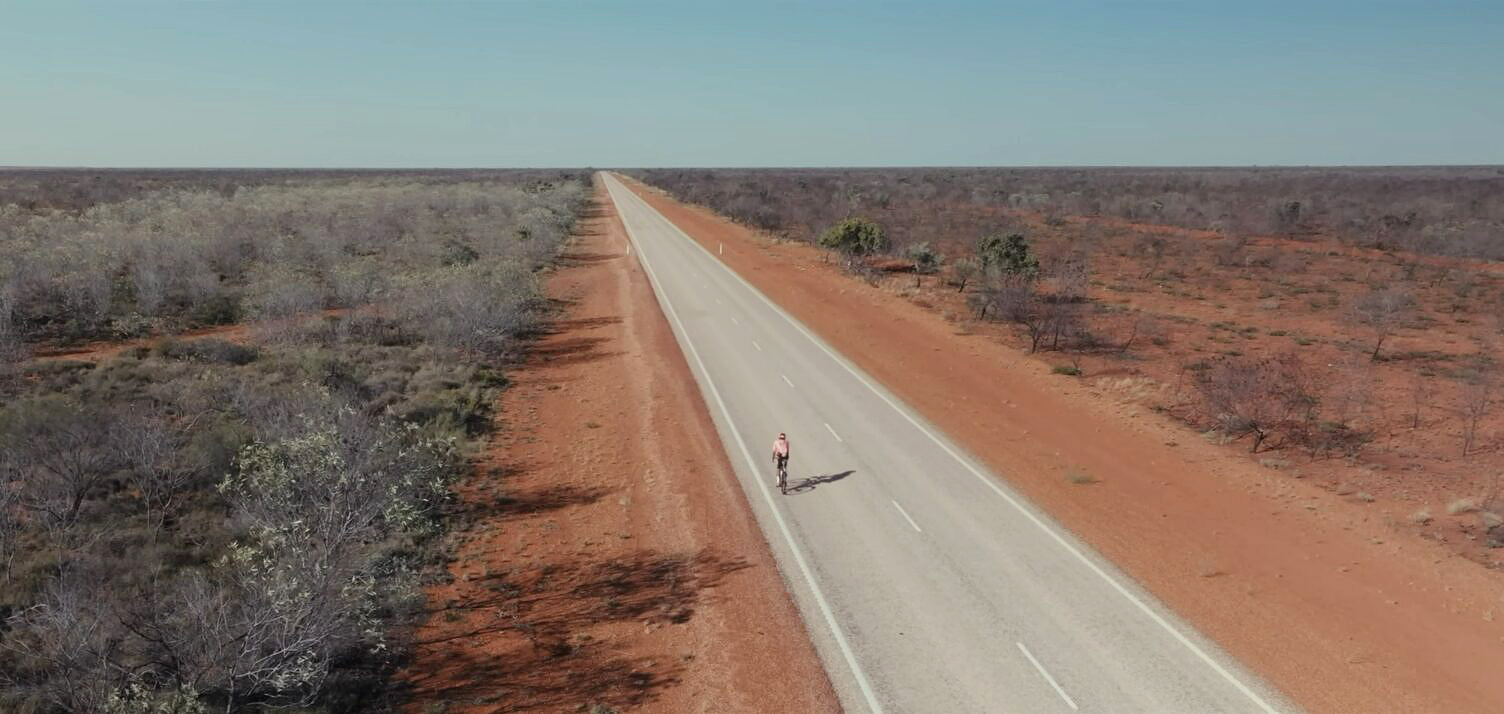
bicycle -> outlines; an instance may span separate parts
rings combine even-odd
[[[777,484],[781,494],[787,495],[787,476],[786,459],[775,459],[777,471]]]

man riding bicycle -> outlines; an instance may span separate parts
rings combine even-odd
[[[778,486],[782,489],[785,484],[787,463],[790,455],[790,445],[785,433],[779,433],[773,444],[772,456],[777,475]]]

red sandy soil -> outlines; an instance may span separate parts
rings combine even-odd
[[[122,340],[92,342],[66,347],[47,348],[38,351],[32,356],[39,361],[71,360],[96,362],[105,360],[139,347],[152,347],[167,339],[190,339],[211,337],[239,343],[247,342],[250,328],[244,324],[234,324],[188,331],[169,336],[152,336]]]
[[[254,342],[258,332],[264,334],[316,325],[318,319],[356,314],[354,310],[347,308],[326,308],[320,310],[275,320],[229,324],[194,329],[168,334],[157,334],[121,340],[103,340],[65,346],[48,346],[37,350],[31,357],[39,361],[78,361],[99,362],[138,348],[151,348],[167,340],[187,340],[211,338],[239,344]]]
[[[821,712],[838,710],[838,703],[727,461],[691,375],[638,263],[628,255],[626,237],[602,188],[596,187],[597,212],[548,280],[547,293],[564,306],[549,335],[540,339],[499,400],[497,434],[457,492],[463,515],[452,540],[451,582],[428,588],[429,615],[417,632],[417,655],[403,676],[413,688],[408,712],[695,711]]]
[[[1370,504],[1255,462],[1232,447],[1211,443],[1186,426],[1119,397],[1109,385],[1051,374],[1048,364],[1001,343],[995,335],[959,330],[933,307],[916,304],[893,290],[846,277],[808,244],[774,240],[697,207],[682,205],[637,183],[636,191],[713,253],[724,244],[722,260],[951,435],[1015,486],[1236,657],[1308,710],[1322,712],[1504,712],[1504,577],[1372,509]]]

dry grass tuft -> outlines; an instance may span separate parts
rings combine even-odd
[[[1070,483],[1078,485],[1089,485],[1099,482],[1092,475],[1079,468],[1070,468],[1066,475],[1066,480]]]
[[[1447,506],[1447,512],[1451,515],[1458,515],[1477,511],[1480,507],[1476,499],[1472,498],[1461,498],[1453,501]]]

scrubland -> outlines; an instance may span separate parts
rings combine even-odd
[[[252,711],[289,706],[301,711],[366,711],[385,707],[387,677],[407,653],[405,633],[420,612],[422,580],[437,573],[451,480],[464,468],[468,442],[488,427],[493,392],[506,383],[502,370],[544,307],[534,276],[556,256],[588,198],[588,174],[554,172],[107,172],[17,171],[0,175],[0,619],[0,710],[146,712]]]
[[[1504,326],[1504,170],[1496,167],[1414,168],[1142,169],[975,169],[643,170],[631,172],[649,183],[782,239],[818,242],[849,271],[949,317],[960,330],[992,334],[1046,361],[1062,379],[1083,378],[1098,395],[1164,414],[1290,478],[1310,479],[1355,502],[1375,504],[1375,516],[1445,543],[1464,556],[1500,568],[1504,416],[1497,353]]]

